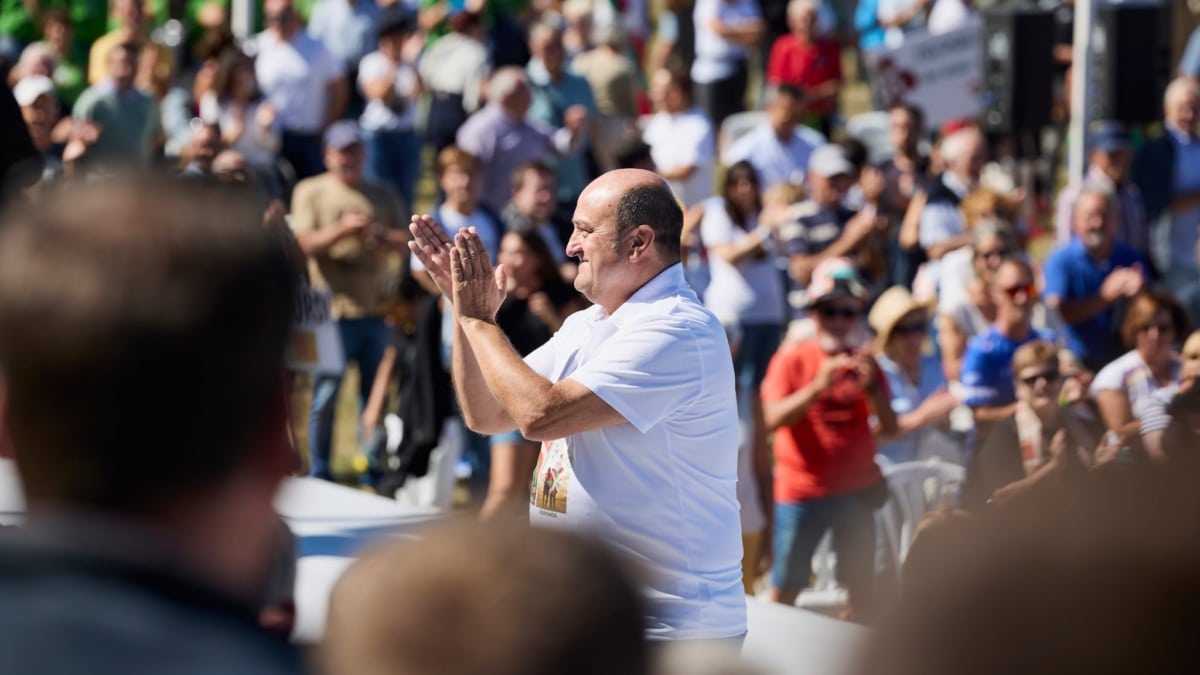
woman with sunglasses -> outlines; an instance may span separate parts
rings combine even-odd
[[[1124,442],[1138,434],[1140,426],[1138,414],[1156,393],[1164,389],[1174,388],[1180,380],[1182,363],[1174,351],[1175,344],[1190,331],[1186,312],[1177,300],[1164,292],[1155,290],[1140,293],[1131,299],[1121,325],[1120,338],[1130,351],[1110,363],[1098,372],[1091,386],[1091,394],[1097,402],[1104,424]]]
[[[1012,357],[1013,383],[1017,399],[1014,412],[994,425],[968,468],[963,490],[963,505],[970,510],[980,510],[996,491],[1035,473],[1051,460],[1051,441],[1059,431],[1065,431],[1067,447],[1094,449],[1103,433],[1102,427],[1076,411],[1059,404],[1063,379],[1057,345],[1044,340],[1035,340],[1019,347]]]
[[[949,391],[939,358],[924,349],[930,322],[928,307],[917,302],[906,288],[896,286],[885,291],[873,305],[868,316],[868,323],[876,334],[877,361],[888,382],[891,398],[891,406],[897,417],[898,430],[895,435],[880,447],[879,453],[895,464],[930,457],[937,457],[956,463],[963,462],[962,445],[940,428],[949,420],[950,413],[958,404],[958,399]]]

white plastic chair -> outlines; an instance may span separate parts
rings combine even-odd
[[[966,475],[963,466],[935,460],[894,464],[884,469],[890,495],[888,502],[881,511],[881,521],[888,544],[895,557],[895,565],[898,570],[906,557],[914,537],[917,526],[924,515],[944,504],[956,505],[959,491]]]

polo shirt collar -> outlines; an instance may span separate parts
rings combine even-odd
[[[970,191],[969,187],[961,181],[951,171],[945,171],[942,179],[945,186],[961,199],[965,197]]]
[[[675,263],[665,269],[641,287],[614,312],[611,317],[617,327],[621,327],[638,316],[645,306],[658,300],[690,291],[689,286],[684,275],[682,263]],[[600,318],[604,318],[603,309]]]
[[[1196,142],[1196,139],[1194,135],[1183,132],[1169,123],[1164,125],[1167,131],[1176,142],[1183,146],[1187,146]]]
[[[531,59],[526,67],[527,75],[531,83],[537,86],[547,86],[553,84],[550,74],[541,60],[536,58]]]

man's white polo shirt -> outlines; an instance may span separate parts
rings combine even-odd
[[[531,488],[531,523],[589,531],[632,557],[648,574],[649,638],[702,639],[739,636],[746,631],[746,608],[741,582],[741,545],[738,502],[736,498],[738,423],[732,362],[725,332],[716,318],[705,309],[685,280],[682,266],[676,263],[640,289],[610,316],[598,305],[571,315],[551,340],[525,359],[535,371],[555,382],[568,378],[580,382],[624,416],[628,423],[597,429],[543,444]]]

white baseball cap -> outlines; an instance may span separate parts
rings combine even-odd
[[[31,106],[40,96],[53,94],[55,89],[53,81],[48,77],[41,75],[33,75],[22,78],[13,89],[13,94],[20,106]]]

